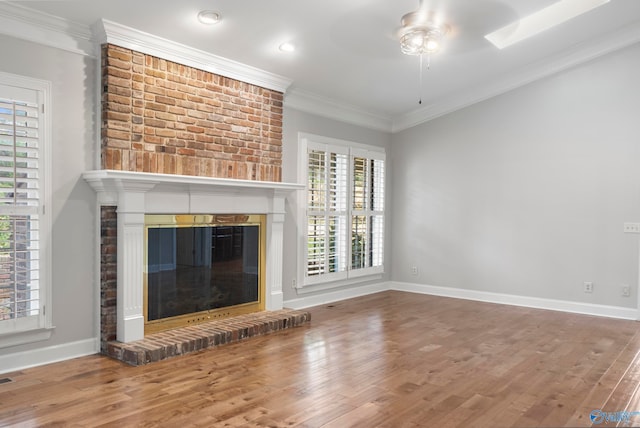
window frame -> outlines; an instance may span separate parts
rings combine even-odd
[[[298,133],[298,183],[305,185],[304,192],[300,192],[298,207],[298,239],[299,245],[296,283],[295,288],[301,293],[345,286],[363,282],[381,279],[384,272],[384,225],[386,213],[385,205],[386,191],[386,176],[382,178],[382,195],[383,211],[375,211],[383,217],[382,244],[382,263],[378,266],[352,269],[351,248],[347,249],[348,258],[346,271],[342,272],[327,273],[311,276],[307,276],[308,246],[308,152],[310,147],[327,152],[347,154],[347,190],[346,194],[347,242],[351,241],[352,228],[351,223],[355,210],[353,206],[353,156],[385,161],[384,168],[386,172],[386,153],[383,147],[364,144],[306,133]],[[373,214],[374,210],[364,210],[365,215]]]
[[[5,323],[0,330],[0,349],[49,339],[54,328],[52,322],[52,260],[51,243],[52,229],[51,212],[52,142],[51,100],[52,86],[51,82],[8,73],[0,72],[0,94],[23,91],[31,91],[37,93],[39,116],[39,126],[38,130],[39,148],[38,166],[40,175],[39,182],[39,204],[37,211],[39,226],[39,264],[38,269],[40,286],[39,293],[40,311],[38,315],[21,322],[22,319],[0,320],[0,324]],[[6,209],[7,214],[12,209]]]

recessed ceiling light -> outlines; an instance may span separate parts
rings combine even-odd
[[[212,25],[216,24],[220,22],[222,18],[220,13],[215,11],[207,10],[199,12],[197,16],[199,21],[203,24],[208,25]]]
[[[558,25],[570,19],[589,11],[610,1],[611,0],[562,0],[553,4],[485,36],[484,37],[500,49],[507,47],[515,43],[535,35],[543,31]]]
[[[280,50],[284,52],[294,52],[295,50],[295,46],[293,43],[289,42],[284,42],[286,43],[282,43],[279,47]]]

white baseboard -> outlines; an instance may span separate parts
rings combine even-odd
[[[638,312],[636,308],[631,308],[558,300],[505,294],[482,291],[400,282],[389,282],[389,289],[392,290],[446,297],[526,307],[606,317],[633,320],[637,320]]]
[[[99,352],[99,341],[95,338],[75,342],[47,347],[4,355],[0,355],[0,373],[6,373],[42,365],[61,361],[83,356],[95,354]]]
[[[389,290],[400,291],[484,302],[502,304],[548,310],[630,320],[636,320],[638,316],[637,308],[632,308],[550,299],[465,289],[411,283],[390,281],[342,290],[338,290],[320,294],[307,296],[285,301],[283,306],[293,309],[302,309]]]
[[[340,290],[337,290],[320,294],[307,296],[295,299],[284,301],[284,307],[294,309],[302,309],[348,299],[377,293],[389,290],[389,284],[386,282],[383,282]]]

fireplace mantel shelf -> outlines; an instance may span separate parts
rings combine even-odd
[[[98,193],[107,193],[138,189],[140,192],[150,191],[157,187],[170,187],[174,190],[181,191],[212,192],[218,193],[223,192],[250,191],[258,192],[271,191],[289,192],[304,189],[304,185],[293,183],[259,181],[217,178],[194,176],[148,173],[111,170],[94,170],[83,173],[83,177],[93,188]]]

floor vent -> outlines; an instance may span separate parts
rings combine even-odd
[[[12,382],[14,381],[10,378],[0,378],[0,384],[3,384]]]

